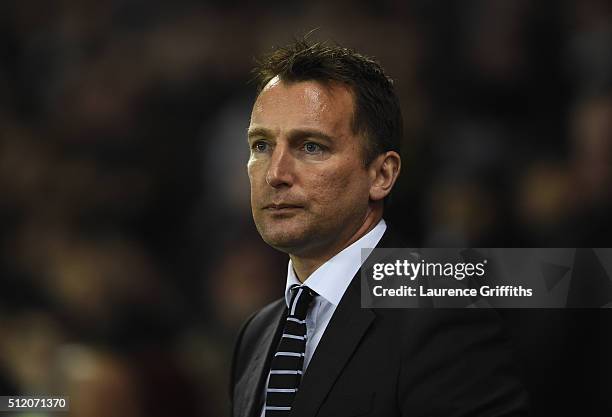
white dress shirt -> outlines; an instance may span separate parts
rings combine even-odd
[[[385,221],[381,219],[375,227],[351,245],[344,249],[322,265],[309,276],[303,284],[307,286],[318,294],[314,299],[308,311],[306,318],[307,335],[303,370],[306,370],[315,351],[334,312],[350,283],[362,264],[361,250],[365,248],[375,248],[379,242],[387,228]],[[287,307],[290,303],[290,288],[294,285],[303,285],[298,279],[293,268],[291,259],[288,266],[285,295]],[[260,417],[265,417],[265,403]]]

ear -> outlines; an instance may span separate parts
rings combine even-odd
[[[371,182],[369,198],[374,201],[383,200],[391,191],[400,172],[401,166],[401,157],[396,151],[389,151],[377,156],[371,163],[368,168]]]

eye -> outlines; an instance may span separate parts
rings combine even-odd
[[[268,144],[266,142],[260,141],[255,141],[257,142],[253,143],[252,148],[253,151],[261,153],[266,152],[268,148]]]
[[[306,142],[304,145],[304,150],[308,153],[312,154],[321,152],[323,150],[321,146],[319,144],[312,142]]]

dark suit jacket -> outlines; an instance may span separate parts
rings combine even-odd
[[[304,375],[291,412],[294,417],[403,416],[445,416],[517,416],[525,414],[526,394],[511,365],[510,353],[496,313],[486,309],[365,309],[360,307],[360,273],[358,271],[337,307]],[[233,417],[259,417],[263,406],[263,394],[271,357],[279,341],[287,311],[284,296],[251,316],[240,331],[233,358],[230,388]],[[388,229],[377,247],[403,247],[400,237]]]

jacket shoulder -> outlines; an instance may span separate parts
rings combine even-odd
[[[242,325],[238,334],[234,347],[234,352],[232,364],[232,377],[243,368],[249,359],[245,353],[253,352],[256,345],[261,342],[262,332],[271,323],[280,320],[286,308],[285,299],[281,298],[265,306],[251,315]]]
[[[262,332],[265,327],[275,320],[280,319],[286,306],[284,298],[280,298],[257,311],[245,320],[240,329],[234,345],[234,349],[231,366],[229,393],[233,409],[233,398],[234,390],[240,376],[244,371],[252,359],[251,356],[254,351],[257,344],[261,342]]]
[[[278,320],[283,313],[286,307],[285,297],[276,300],[265,306],[251,315],[245,322],[243,325],[245,343],[248,343],[253,337],[257,337],[262,329],[270,324],[273,320]]]

